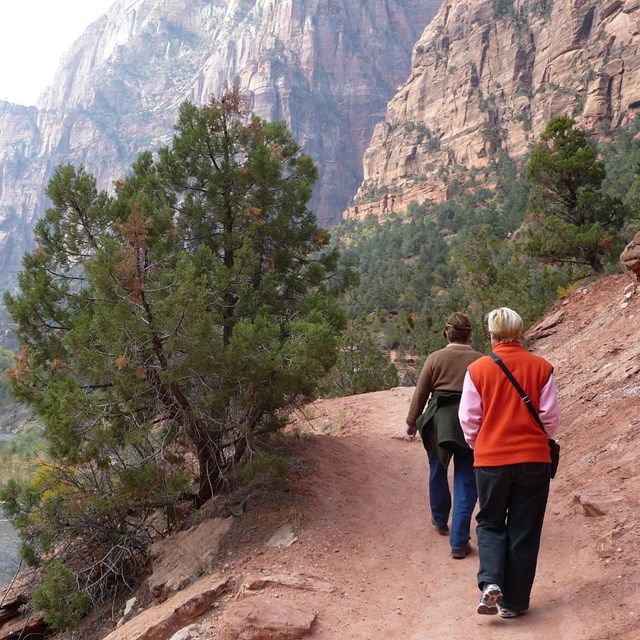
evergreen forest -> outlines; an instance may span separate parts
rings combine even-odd
[[[410,203],[406,214],[391,213],[379,221],[371,216],[362,222],[344,221],[333,230],[334,242],[340,247],[342,260],[355,268],[360,281],[347,293],[345,305],[352,327],[368,328],[369,334],[385,351],[396,351],[403,382],[414,383],[419,363],[430,351],[444,346],[441,333],[447,316],[454,311],[468,312],[474,324],[473,346],[483,352],[489,345],[482,319],[490,309],[506,305],[518,311],[528,326],[546,312],[558,298],[599,275],[619,271],[619,255],[639,226],[640,152],[640,119],[596,142],[568,116],[553,117],[530,155],[518,164],[502,152],[496,152],[486,170],[470,170],[460,166],[441,167],[449,191],[447,202]]]

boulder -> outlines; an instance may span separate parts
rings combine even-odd
[[[635,274],[637,279],[640,280],[640,233],[639,231],[627,245],[620,256],[620,261],[625,268]]]
[[[207,576],[162,603],[146,610],[107,636],[104,640],[165,640],[193,623],[210,610],[214,603],[233,588],[235,582],[230,578]]]
[[[265,598],[256,596],[233,603],[228,607],[220,620],[220,628],[222,640],[295,640],[309,634],[316,617],[316,612],[280,601],[275,602]]]
[[[218,551],[220,541],[230,528],[233,518],[211,518],[196,526],[155,543],[151,548],[154,570],[148,581],[148,587],[151,594],[156,600],[161,601],[183,588],[204,573]]]

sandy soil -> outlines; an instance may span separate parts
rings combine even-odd
[[[300,423],[303,434],[295,448],[298,472],[292,484],[288,520],[298,526],[298,540],[289,549],[259,549],[242,560],[234,553],[233,566],[248,572],[303,574],[336,585],[336,594],[273,589],[269,596],[311,607],[319,613],[311,637],[320,639],[383,640],[442,638],[456,640],[499,639],[640,640],[640,545],[638,460],[640,456],[640,320],[638,295],[627,300],[622,296],[629,281],[622,276],[603,280],[564,299],[531,333],[538,337],[529,347],[554,362],[564,417],[558,436],[563,448],[559,473],[552,485],[530,614],[511,621],[474,613],[479,595],[476,584],[477,550],[463,560],[452,560],[447,537],[439,536],[430,524],[427,506],[427,459],[421,442],[404,438],[404,421],[413,389],[401,388],[359,396],[318,402],[307,408],[307,420]]]

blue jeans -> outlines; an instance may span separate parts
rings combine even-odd
[[[503,606],[513,610],[525,610],[529,607],[530,595],[535,575],[542,528],[550,484],[550,463],[523,463],[496,467],[482,467],[475,469],[480,507],[477,517],[477,532],[480,563],[477,582],[481,590],[486,583],[497,583],[503,591]]]
[[[478,495],[473,466],[473,451],[466,447],[456,446],[453,453],[454,472],[453,477],[453,509],[449,540],[452,549],[464,549],[470,540],[470,523]],[[447,471],[437,457],[427,452],[430,466],[429,485],[429,498],[432,517],[434,522],[439,525],[447,524],[452,506],[452,500],[448,480]]]

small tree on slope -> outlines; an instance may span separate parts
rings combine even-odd
[[[603,260],[614,254],[616,260],[619,253],[618,233],[624,223],[625,211],[621,199],[604,194],[601,189],[605,174],[604,163],[598,159],[594,146],[590,143],[584,130],[575,127],[575,121],[568,116],[558,116],[550,119],[540,138],[540,143],[532,152],[526,175],[532,183],[529,205],[535,223],[528,231],[527,252],[550,263],[586,265],[596,273],[604,271]]]

